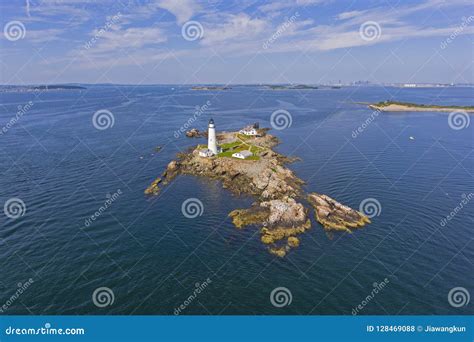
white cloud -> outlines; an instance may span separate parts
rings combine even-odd
[[[412,39],[428,37],[447,37],[455,31],[458,27],[432,28],[426,28],[420,29],[419,27],[411,26],[389,27],[382,28],[382,33],[379,38],[373,41],[367,41],[361,38],[358,29],[343,31],[336,27],[324,26],[320,26],[311,30],[312,34],[294,40],[288,43],[276,44],[269,52],[283,52],[303,50],[312,51],[327,51],[344,48],[348,48],[373,45],[386,42],[407,39]],[[474,33],[474,28],[469,27],[458,34],[470,34]]]
[[[108,58],[96,56],[89,56],[76,60],[79,66],[85,69],[105,69],[124,66],[137,65],[143,67],[147,65],[155,65],[160,62],[184,54],[179,52],[175,52],[172,54],[166,51],[162,51],[155,49],[143,49],[139,51],[117,51],[113,57],[113,58],[108,57]]]
[[[125,29],[118,29],[106,31],[98,38],[97,50],[106,51],[111,51],[120,48],[140,48],[149,45],[154,45],[167,41],[166,37],[162,29],[155,27],[142,28],[133,27]],[[98,34],[99,30],[94,30],[92,36]]]
[[[342,20],[349,19],[355,17],[356,17],[365,13],[367,11],[359,11],[355,10],[357,11],[351,11],[340,13],[337,17],[337,19]]]
[[[203,8],[208,8],[207,0],[203,0],[199,3],[192,0],[146,0],[129,6],[124,10],[120,21],[103,33],[89,49],[84,49],[82,44],[99,32],[88,30],[89,35],[71,51],[61,58],[80,57],[79,65],[97,65],[106,66],[112,62],[121,65],[131,64],[137,62],[141,64],[151,63],[167,58],[168,52],[185,58],[189,56],[207,56],[214,51],[226,56],[261,53],[279,53],[305,51],[328,51],[338,49],[372,45],[393,41],[423,37],[447,37],[457,28],[453,26],[433,27],[420,26],[425,16],[432,15],[433,9],[466,4],[466,0],[426,0],[415,5],[400,5],[393,9],[387,6],[365,9],[349,10],[335,15],[329,24],[322,25],[315,21],[318,16],[310,16],[314,11],[307,11],[301,6],[311,6],[329,2],[329,0],[280,0],[270,1],[258,7],[258,16],[228,5],[227,0],[221,0],[223,5],[217,9],[212,6],[211,11],[203,12]],[[27,38],[34,42],[43,42],[48,40],[61,39],[61,34],[71,31],[71,27],[62,24],[73,18],[84,21],[88,18],[96,19],[99,23],[105,13],[94,13],[94,5],[90,6],[92,0],[70,0],[66,3],[61,0],[44,0],[40,3],[30,0],[30,18],[24,17],[31,22],[50,20],[53,26],[47,30],[38,31],[30,30],[28,26]],[[179,43],[182,39],[173,20],[165,22],[160,18],[164,11],[169,11],[180,25],[190,19],[199,21],[204,26],[204,35],[199,44],[176,44],[177,48],[166,46],[168,29],[172,28],[171,34]],[[359,34],[359,26],[366,21],[376,21],[382,28],[381,37],[373,41],[364,41]],[[297,20],[288,27],[271,45],[269,49],[262,49],[262,44],[274,34],[291,13],[289,9],[299,13]],[[421,18],[417,23],[406,19],[415,16]],[[469,26],[461,34],[471,33],[473,29]],[[438,26],[443,24],[430,22]]]
[[[381,7],[360,11],[341,12],[336,18],[343,21],[328,25],[320,25],[309,27],[299,27],[298,31],[291,32],[291,41],[285,41],[284,37],[266,52],[288,52],[301,50],[318,51],[326,51],[343,48],[373,45],[386,42],[407,39],[425,37],[439,37],[448,36],[458,28],[456,26],[442,27],[424,27],[406,23],[403,18],[416,13],[422,20],[424,11],[438,7],[465,5],[466,0],[453,0],[449,2],[442,0],[428,0],[417,5],[405,6],[400,6],[395,9]],[[362,24],[369,21],[375,21],[381,26],[381,35],[378,39],[371,41],[362,40],[358,31]],[[461,34],[470,34],[474,29],[470,27],[465,29]],[[431,16],[431,11],[425,14]]]
[[[238,41],[253,39],[264,31],[267,26],[266,21],[258,18],[252,19],[249,15],[242,13],[235,15],[227,15],[223,23],[204,25],[204,37],[202,41],[202,44],[207,46],[221,43],[229,44]]]
[[[195,1],[191,0],[157,0],[156,3],[157,6],[170,12],[176,17],[178,24],[182,24],[192,18],[192,16],[201,8]]]
[[[69,59],[74,59],[78,66],[85,68],[107,67],[113,65],[142,64],[154,63],[159,60],[167,58],[167,52],[162,45],[167,39],[162,29],[157,27],[150,27],[144,28],[132,27],[124,29],[118,26],[114,26],[107,30],[103,31],[95,30],[90,34],[90,39],[87,43],[85,42],[69,53]]]
[[[269,3],[259,6],[259,11],[266,13],[278,11],[289,8],[294,8],[306,6],[310,6],[322,3],[327,2],[327,0],[281,0],[277,1],[270,1]]]
[[[91,11],[87,7],[91,2],[87,0],[80,2],[76,0],[61,1],[55,0],[42,0],[37,2],[31,1],[27,1],[25,5],[26,15],[25,22],[44,22],[67,25],[68,27],[82,24],[90,19],[92,15]]]

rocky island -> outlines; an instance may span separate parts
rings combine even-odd
[[[403,102],[391,101],[383,101],[378,103],[372,104],[368,104],[369,108],[374,109],[380,111],[392,112],[396,112],[417,111],[417,112],[424,111],[448,112],[457,111],[463,111],[469,113],[474,113],[474,106],[451,106],[431,105],[419,104]]]
[[[233,88],[226,86],[194,86],[190,89],[193,90],[207,91],[214,90],[219,90],[217,91],[224,90],[228,90]]]
[[[344,231],[349,232],[371,222],[365,215],[339,203],[328,196],[315,193],[304,194],[302,188],[304,182],[285,166],[297,159],[279,154],[271,149],[280,142],[277,138],[269,134],[267,130],[249,126],[238,132],[223,132],[216,135],[213,120],[209,122],[208,145],[198,145],[187,152],[178,154],[177,159],[170,162],[161,176],[152,182],[145,192],[148,196],[160,193],[160,186],[164,186],[180,174],[186,174],[220,180],[225,188],[236,194],[247,194],[255,197],[255,202],[248,208],[234,210],[228,214],[236,228],[243,229],[249,226],[259,227],[261,241],[268,246],[269,251],[277,256],[284,257],[289,250],[298,246],[300,241],[298,236],[311,228],[310,207],[314,209],[316,218],[326,230]]]
[[[266,88],[273,90],[305,90],[318,89],[319,87],[317,86],[301,84],[296,84],[298,85],[266,85]]]

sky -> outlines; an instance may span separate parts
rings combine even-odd
[[[402,82],[474,83],[473,57],[474,7],[471,1],[461,0],[353,1],[337,0],[279,0],[267,1],[245,0],[20,0],[0,0],[0,84],[109,83],[132,84],[196,84],[291,83],[324,84],[365,80],[376,83]]]

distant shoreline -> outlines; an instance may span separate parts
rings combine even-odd
[[[369,108],[381,111],[390,112],[405,112],[409,111],[414,112],[423,112],[427,111],[434,112],[444,112],[463,111],[469,113],[474,113],[474,106],[451,106],[429,105],[409,103],[390,101],[386,101],[373,104],[368,104]]]
[[[86,90],[87,88],[82,86],[76,85],[60,85],[53,84],[55,85],[40,85],[18,86],[0,86],[0,93],[15,93],[32,92],[36,92],[40,91],[42,92],[47,91],[70,90]]]

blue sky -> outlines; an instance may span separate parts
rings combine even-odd
[[[89,83],[126,83],[133,84],[183,83],[323,83],[343,81],[368,80],[372,82],[422,82],[467,83],[474,82],[473,56],[474,8],[471,1],[458,0],[382,1],[292,0],[257,1],[208,0],[25,0],[1,1],[0,14],[2,33],[0,40],[0,84],[56,83],[72,82]]]

